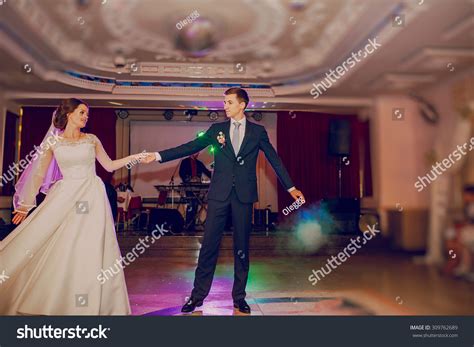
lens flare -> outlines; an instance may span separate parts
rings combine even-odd
[[[335,228],[335,222],[332,216],[328,211],[327,207],[323,204],[315,204],[317,205],[304,206],[299,210],[294,212],[286,226],[285,230],[292,230],[290,241],[290,246],[293,251],[297,253],[314,254],[327,243],[328,235],[332,233]]]

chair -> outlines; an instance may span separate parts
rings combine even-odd
[[[150,210],[148,209],[143,209],[142,202],[142,200],[140,196],[134,196],[136,197],[131,197],[130,202],[128,206],[128,211],[127,215],[128,219],[128,223],[129,225],[133,223],[134,216],[137,216],[134,218],[138,218],[138,227],[140,227],[141,223],[141,218],[142,212],[146,213],[147,215],[147,222],[146,227],[148,227],[149,220],[150,216]]]
[[[117,215],[116,230],[118,230],[118,226],[120,222],[121,218],[122,219],[125,231],[128,227],[128,220],[129,222],[128,213],[129,206],[131,199],[131,194],[128,192],[118,192],[117,195],[118,198],[124,198],[124,202],[118,202]]]

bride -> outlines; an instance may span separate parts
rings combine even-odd
[[[53,123],[40,146],[36,147],[30,163],[15,186],[13,224],[21,224],[0,243],[0,315],[127,315],[131,313],[123,270],[105,282],[100,283],[97,278],[101,271],[113,265],[121,256],[116,237],[112,213],[103,183],[95,171],[95,158],[109,172],[122,168],[131,161],[150,162],[154,159],[153,154],[142,153],[115,160],[110,159],[98,138],[92,134],[80,133],[87,123],[89,110],[87,104],[80,100],[72,98],[63,101],[53,114]],[[44,201],[27,217],[30,210],[36,206],[36,196],[39,190],[47,195]]]

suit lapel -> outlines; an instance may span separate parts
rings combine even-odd
[[[235,156],[232,144],[230,138],[230,127],[231,121],[226,121],[228,122],[223,123],[223,129],[221,130],[224,134],[226,142],[225,146],[222,149],[223,153],[227,155],[231,160],[235,160]]]

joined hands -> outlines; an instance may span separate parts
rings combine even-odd
[[[154,153],[143,152],[141,153],[134,155],[136,160],[140,163],[144,163],[147,164],[152,162],[156,160],[156,157]]]

